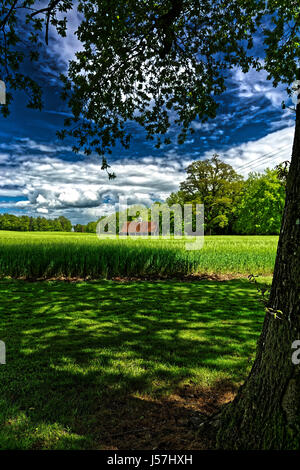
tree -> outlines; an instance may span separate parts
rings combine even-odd
[[[37,217],[38,232],[39,231],[51,231],[51,229],[50,222],[44,217]]]
[[[62,226],[59,220],[58,219],[54,219],[54,220],[49,221],[49,230],[52,231],[62,231]]]
[[[59,222],[61,226],[61,230],[67,232],[71,232],[72,230],[72,224],[70,220],[63,216],[59,216],[58,219]]]
[[[72,227],[71,222],[63,216],[55,219],[48,219],[39,217],[37,218],[25,216],[17,216],[9,214],[0,215],[0,230],[25,231],[70,231],[68,227]]]
[[[300,104],[297,105],[295,135],[291,163],[287,181],[287,191],[284,211],[280,234],[271,292],[262,332],[258,343],[256,360],[245,383],[240,389],[236,398],[226,409],[221,418],[221,425],[218,435],[218,447],[232,449],[300,449],[300,368],[293,364],[291,357],[292,343],[300,338],[300,262],[300,138]],[[275,312],[282,312],[279,319]]]
[[[285,198],[285,189],[279,178],[276,170],[266,169],[264,174],[254,173],[250,174],[244,186],[240,202],[236,212],[236,221],[234,225],[236,233],[260,235],[279,234],[280,230]]]
[[[80,232],[82,233],[86,231],[86,226],[82,224],[78,224],[74,225],[74,232]]]
[[[243,178],[235,172],[231,165],[222,162],[216,153],[211,159],[193,162],[187,169],[187,178],[184,182],[180,184],[180,192],[171,194],[167,201],[169,205],[176,203],[184,204],[185,203],[195,203],[204,204],[204,211],[205,231],[210,234],[217,232],[231,225],[232,214],[243,185]]]
[[[109,0],[79,0],[76,4],[83,18],[77,32],[78,39],[84,44],[84,48],[70,64],[67,76],[61,78],[64,84],[63,97],[67,102],[73,117],[65,119],[65,128],[57,134],[62,138],[69,135],[77,140],[74,151],[84,150],[87,155],[93,150],[103,157],[102,168],[112,177],[105,155],[118,140],[127,149],[131,136],[124,124],[131,119],[145,128],[149,140],[157,134],[156,146],[171,142],[166,134],[174,121],[169,112],[173,108],[180,131],[178,139],[180,143],[184,142],[188,132],[194,132],[189,123],[198,116],[204,121],[215,116],[217,108],[216,97],[225,90],[224,70],[240,65],[245,72],[258,62],[247,52],[247,43],[250,49],[256,25],[252,7],[248,9],[248,2],[239,0],[224,0],[199,2],[194,0],[149,0],[145,1],[123,0],[116,2]],[[27,59],[38,60],[41,47],[41,31],[45,29],[45,39],[48,44],[49,25],[53,26],[62,37],[66,34],[67,18],[61,19],[62,13],[74,8],[75,3],[70,0],[51,0],[44,6],[33,0],[9,0],[0,9],[0,28],[3,32],[0,41],[0,65],[8,91],[8,104],[0,109],[7,115],[12,97],[10,89],[24,89],[29,95],[29,107],[42,108],[41,89],[32,78],[22,74],[20,69]],[[16,54],[16,45],[26,39],[21,33],[25,20],[32,33],[27,37],[28,47]]]
[[[108,0],[79,0],[78,7],[84,18],[78,30],[78,36],[84,45],[83,49],[70,64],[68,76],[63,78],[65,85],[64,93],[74,117],[65,122],[67,127],[59,136],[71,135],[78,140],[78,146],[88,153],[94,149],[102,156],[119,140],[128,147],[130,137],[125,130],[125,122],[132,119],[144,126],[150,139],[157,133],[157,146],[169,130],[171,116],[180,125],[179,142],[183,142],[188,132],[192,132],[191,123],[197,116],[202,120],[215,117],[217,107],[215,97],[225,90],[225,70],[239,65],[245,73],[251,66],[266,70],[275,87],[279,82],[286,83],[288,92],[296,76],[300,60],[299,35],[299,2],[295,0],[218,0],[214,1],[180,0],[152,0],[141,2],[134,0],[122,0],[115,2]],[[254,365],[248,378],[234,401],[221,416],[217,446],[225,448],[300,448],[300,371],[291,361],[291,343],[300,337],[299,269],[300,231],[299,215],[300,199],[300,105],[297,104],[295,135],[291,164],[287,181],[286,200],[269,303]],[[16,63],[19,67],[23,58],[12,54],[18,41],[17,26],[23,19],[17,6],[17,0],[9,0],[1,10],[0,30],[4,32],[1,39],[1,69],[7,70],[8,82],[11,88],[28,88],[32,83],[15,79]],[[45,7],[28,12],[27,19],[36,30],[44,28],[47,43],[49,23],[53,24],[61,34],[65,33],[66,23],[58,20],[57,13],[72,8],[72,2],[65,0],[51,0]],[[263,23],[261,44],[264,48],[263,61],[256,59],[251,51],[254,35]],[[31,9],[34,1],[22,1],[22,7]],[[283,311],[283,320],[270,313]],[[28,104],[38,107],[40,103],[32,101]],[[107,163],[104,157],[102,167],[107,170]],[[12,30],[8,42],[6,29]],[[33,88],[33,96],[38,98],[39,94]]]
[[[14,215],[8,214],[2,214],[4,215],[0,215],[0,229],[2,230],[27,231],[29,230],[30,222],[30,218],[27,216],[21,216],[19,217]]]
[[[86,232],[89,233],[96,233],[97,222],[94,222],[93,221],[89,222],[86,226]]]
[[[17,225],[17,223],[18,221],[16,216],[8,214],[2,214],[4,215],[0,215],[0,226],[1,230],[14,230]]]
[[[37,218],[31,217],[30,220],[29,230],[32,231],[39,231],[39,227]]]

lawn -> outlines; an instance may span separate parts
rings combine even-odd
[[[180,240],[155,240],[139,239],[99,240],[95,234],[35,232],[10,232],[0,231],[0,276],[10,276],[14,278],[27,278],[31,279],[52,278],[111,279],[117,277],[135,277],[148,278],[167,277],[171,278],[191,275],[246,276],[250,274],[272,275],[275,260],[278,236],[206,236],[203,249],[194,251],[185,250],[185,242]]]
[[[210,415],[223,403],[233,398],[236,387],[247,375],[255,354],[255,346],[264,315],[255,287],[244,278],[224,282],[206,281],[195,282],[161,281],[120,282],[105,280],[94,282],[76,282],[4,280],[0,281],[0,339],[6,342],[8,363],[0,366],[0,449],[174,449],[201,448],[196,435],[186,424],[196,410]],[[274,243],[270,237],[264,237],[270,245]],[[54,243],[50,251],[59,248]],[[40,247],[40,236],[36,242]]]

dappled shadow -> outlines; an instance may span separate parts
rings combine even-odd
[[[169,396],[161,398],[130,396],[114,400],[107,404],[106,408],[98,412],[95,416],[95,420],[98,424],[95,434],[103,449],[115,449],[124,450],[129,449],[156,450],[179,450],[208,449],[212,445],[208,436],[199,435],[198,430],[193,424],[193,420],[199,420],[199,416],[204,419],[219,411],[220,407],[234,398],[236,389],[231,382],[225,381],[218,381],[211,387],[201,387],[194,385],[179,387]]]
[[[166,443],[163,438],[170,426],[177,430],[179,416],[191,412],[180,399],[180,390],[197,389],[200,394],[194,406],[199,410],[203,404],[204,390],[219,390],[216,400],[223,400],[228,390],[215,385],[230,382],[229,388],[244,379],[260,328],[263,314],[253,286],[243,279],[221,283],[208,281],[186,283],[174,282],[149,282],[121,283],[110,281],[84,283],[1,281],[1,321],[0,338],[7,343],[7,365],[0,368],[1,396],[8,406],[14,405],[25,413],[32,426],[41,423],[59,423],[64,432],[58,439],[67,447],[68,433],[74,433],[84,439],[70,438],[70,447],[123,448],[125,442],[133,449],[146,444],[145,437],[133,437],[129,429],[148,420],[153,416],[152,424],[148,426],[149,442],[155,442],[156,447],[175,445],[174,437]],[[164,426],[163,417],[167,410],[176,417]],[[31,447],[44,446],[36,438]],[[114,437],[125,432],[126,440]],[[157,432],[155,440],[152,433]]]

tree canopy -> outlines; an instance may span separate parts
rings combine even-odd
[[[244,185],[242,195],[236,211],[236,220],[234,226],[235,233],[259,235],[279,234],[281,225],[285,199],[285,189],[278,176],[278,171],[267,169],[264,174],[254,173],[250,174]]]
[[[72,229],[72,223],[66,217],[62,216],[55,219],[48,219],[44,217],[37,217],[37,218],[26,216],[27,215],[18,216],[10,214],[0,214],[0,230],[25,231],[55,231],[70,232]]]
[[[169,205],[175,204],[194,203],[204,204],[204,212],[205,230],[209,233],[224,233],[224,229],[232,230],[232,221],[243,185],[243,180],[242,176],[238,175],[231,165],[225,163],[216,154],[210,159],[194,162],[186,168],[187,176],[185,181],[181,183],[179,192],[171,194],[167,201]]]
[[[279,234],[283,212],[285,196],[285,183],[277,169],[267,169],[262,173],[253,173],[245,180],[229,165],[221,161],[217,154],[210,159],[195,162],[186,169],[187,179],[181,183],[179,191],[170,195],[166,202],[169,207],[178,204],[183,208],[184,204],[204,204],[205,233],[213,234],[242,234],[266,235]],[[147,222],[151,219],[151,209],[137,205],[131,207],[130,214],[125,212],[110,214],[106,220],[112,230],[119,234],[119,222],[120,218],[130,221],[139,219]],[[73,230],[79,232],[96,233],[97,221],[86,224],[76,224]],[[170,231],[174,234],[174,214],[171,209],[170,215]],[[166,205],[157,201],[154,205],[158,205],[164,213]]]
[[[28,106],[38,108],[42,107],[41,90],[34,78],[23,73],[22,66],[27,59],[34,61],[39,59],[39,51],[43,41],[48,44],[50,27],[55,28],[62,37],[66,35],[68,24],[66,12],[76,7],[82,19],[76,34],[84,47],[70,63],[67,75],[61,77],[64,88],[62,97],[66,100],[73,117],[65,119],[65,128],[58,133],[61,138],[69,135],[75,138],[74,151],[84,150],[87,154],[94,150],[103,156],[102,168],[108,171],[110,177],[114,177],[104,156],[118,140],[127,148],[131,139],[125,124],[129,120],[136,122],[145,128],[148,138],[152,139],[157,136],[156,145],[170,142],[168,132],[171,126],[179,126],[179,142],[184,142],[188,132],[194,132],[191,123],[197,118],[203,121],[216,116],[217,98],[226,88],[225,79],[230,69],[240,67],[245,73],[251,67],[258,69],[265,68],[275,87],[280,82],[286,83],[289,94],[291,84],[295,79],[300,56],[299,39],[300,9],[298,1],[256,0],[203,0],[120,0],[116,3],[109,0],[50,0],[46,3],[36,0],[9,0],[0,6],[0,74],[6,82],[8,91],[6,106],[2,106],[1,111],[7,115],[12,96],[10,91],[24,89],[29,97]],[[263,57],[256,57],[253,48],[253,38],[259,32],[264,50]],[[27,43],[27,47],[21,47],[21,41]]]

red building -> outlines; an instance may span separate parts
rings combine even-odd
[[[157,224],[153,222],[139,222],[131,221],[133,222],[128,222],[124,223],[122,228],[119,233],[121,235],[128,235],[132,236],[137,235],[142,235],[146,236],[151,235],[157,235],[158,230],[157,229]]]

